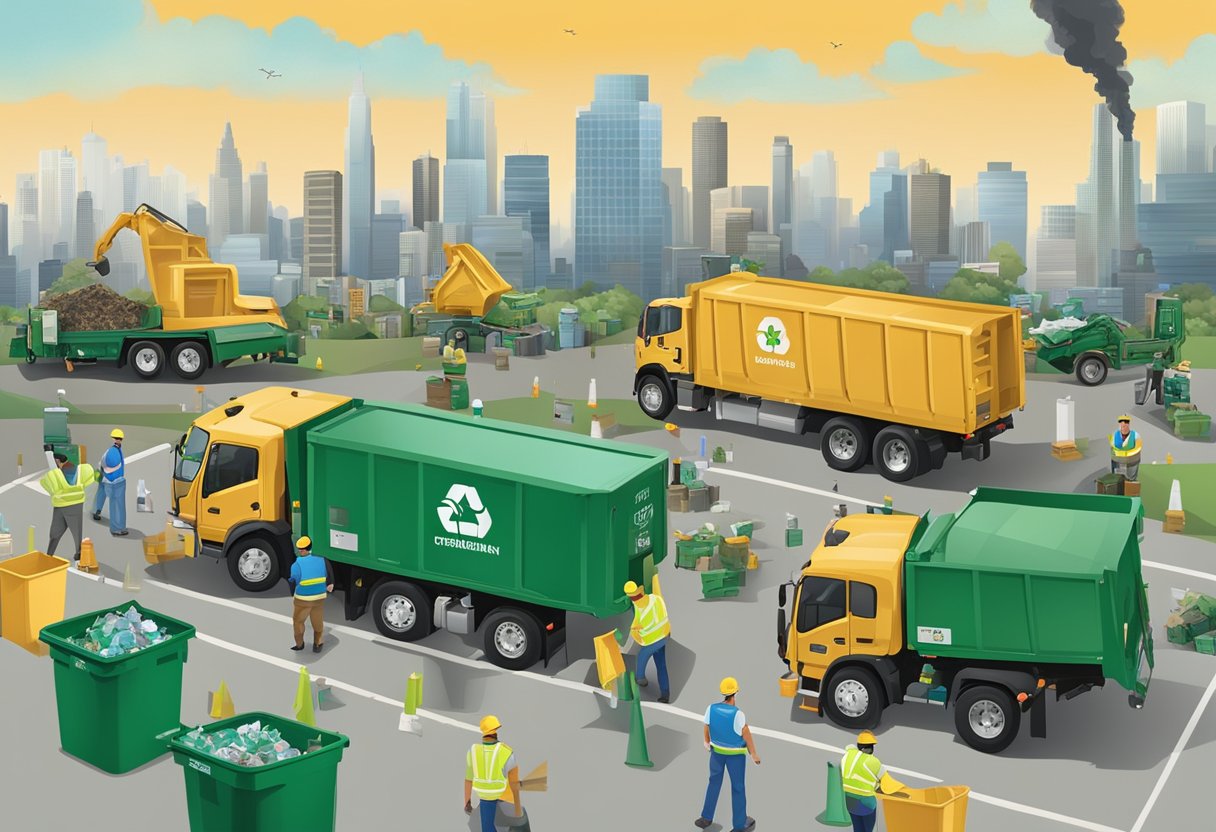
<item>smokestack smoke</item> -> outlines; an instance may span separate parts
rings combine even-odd
[[[1106,99],[1108,108],[1117,120],[1119,130],[1125,141],[1132,141],[1135,114],[1130,104],[1130,87],[1133,77],[1122,68],[1127,61],[1127,51],[1117,37],[1126,15],[1118,0],[1030,0],[1034,13],[1051,25],[1053,37],[1068,63],[1095,77],[1095,90]]]

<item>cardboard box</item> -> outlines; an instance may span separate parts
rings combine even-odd
[[[1141,484],[1137,481],[1125,481],[1123,485],[1123,492],[1124,496],[1133,497],[1137,497],[1141,496]]]
[[[709,493],[709,500],[711,504],[720,500],[720,486],[716,485],[708,485]]]
[[[711,502],[708,488],[700,488],[696,489],[689,489],[689,497],[688,499],[690,510],[694,512],[707,512],[710,508]]]
[[[441,348],[441,338],[437,337],[423,337],[422,341],[421,350],[422,357],[427,358],[432,358],[439,357]]]

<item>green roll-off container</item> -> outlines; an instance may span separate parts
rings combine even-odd
[[[299,756],[256,767],[244,767],[187,746],[180,740],[190,729],[179,731],[168,743],[176,763],[183,767],[190,832],[265,832],[269,830],[291,830],[295,832],[331,832],[335,829],[337,805],[337,768],[350,741],[346,736],[266,713],[250,712],[204,726],[203,731],[209,733],[260,721],[264,729],[276,729],[291,746],[305,752],[310,742],[321,738],[317,749]]]

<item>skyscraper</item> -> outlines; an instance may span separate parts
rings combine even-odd
[[[1076,232],[1078,285],[1085,287],[1108,287],[1112,285],[1113,252],[1118,248],[1119,226],[1118,220],[1116,156],[1114,149],[1117,134],[1114,119],[1104,103],[1093,105],[1093,133],[1090,172],[1089,178],[1078,190]]]
[[[1163,282],[1202,282],[1216,290],[1216,245],[1206,241],[1216,240],[1216,173],[1198,174],[1162,174],[1157,177],[1156,203],[1139,205],[1138,237],[1152,252],[1155,267]]]
[[[1048,292],[1053,289],[1064,289],[1074,287],[1077,282],[1077,255],[1076,238],[1077,214],[1075,205],[1043,205],[1041,209],[1041,222],[1036,238],[1033,291]]]
[[[595,82],[595,97],[588,108],[580,109],[576,124],[576,198],[575,231],[576,262],[580,278],[608,288],[619,283],[648,302],[660,293],[663,225],[661,166],[662,130],[660,106],[649,101],[649,77],[642,75],[599,75]]]
[[[988,162],[987,170],[978,173],[977,198],[978,219],[989,224],[991,243],[995,244],[1001,242],[1010,243],[1022,259],[1026,259],[1027,225],[1027,180],[1025,171],[1014,171],[1011,162]]]
[[[768,215],[770,204],[769,187],[760,185],[738,185],[712,190],[710,197],[712,214],[716,218],[718,211],[730,208],[746,208],[751,210],[753,225],[749,230],[766,233],[769,226]]]
[[[7,203],[0,202],[0,258],[9,257],[9,209]]]
[[[728,125],[718,116],[702,116],[692,125],[692,238],[694,247],[708,249],[710,245],[710,230],[712,219],[710,200],[710,191],[728,186]]]
[[[248,234],[268,234],[268,222],[270,207],[268,195],[268,173],[266,163],[260,162],[256,171],[249,173],[249,211]]]
[[[550,249],[550,198],[549,157],[544,155],[506,155],[504,159],[504,211],[507,217],[519,217],[527,219],[522,229],[531,234],[533,249],[533,268],[531,273],[524,271],[522,288],[529,290],[546,285],[551,270]]]
[[[12,244],[21,248],[17,269],[32,268],[41,258],[41,241],[39,224],[38,175],[33,173],[23,173],[16,176],[16,201],[14,207],[13,227],[17,231]]]
[[[958,255],[960,262],[964,264],[985,262],[992,244],[990,227],[987,222],[979,221],[973,221],[959,226],[959,242]]]
[[[936,172],[914,173],[911,178],[911,226],[910,235],[912,249],[916,256],[923,259],[944,256],[949,254],[951,221],[950,176]]]
[[[1206,109],[1203,103],[1191,101],[1178,101],[1157,105],[1157,174],[1202,173],[1207,172],[1208,158],[1206,135]]]
[[[217,150],[215,171],[209,179],[210,198],[209,202],[210,216],[208,247],[217,252],[228,235],[244,233],[243,220],[243,168],[234,141],[231,122],[226,125],[220,146]]]
[[[42,237],[41,251],[49,254],[55,242],[74,239],[75,196],[76,190],[76,166],[74,156],[65,148],[61,150],[42,150],[39,155],[39,225]]]
[[[772,177],[771,190],[771,205],[769,215],[769,230],[780,238],[782,253],[781,260],[793,250],[794,208],[793,179],[793,149],[787,136],[775,136],[771,150]],[[770,263],[766,265],[768,274],[778,276],[784,275],[784,262]]]
[[[106,216],[117,212],[109,200],[110,165],[106,140],[90,130],[82,139],[81,176],[81,189],[91,192],[95,210]]]
[[[458,81],[450,86],[447,101],[447,160],[444,166],[443,223],[470,225],[477,217],[497,212],[496,129],[494,125],[493,102],[484,93]]]
[[[893,264],[895,251],[908,249],[910,245],[908,225],[909,208],[908,203],[908,178],[899,167],[899,153],[893,150],[879,153],[877,168],[870,175],[869,203],[860,211],[860,242],[867,247],[871,256]]]
[[[162,204],[155,206],[179,222],[184,222],[187,215],[188,191],[188,183],[184,174],[170,166],[166,165],[161,180],[162,191],[161,198]],[[94,199],[96,209],[96,197]]]
[[[714,210],[711,232],[711,251],[717,254],[732,256],[746,256],[748,249],[748,237],[753,232],[754,218],[753,209],[741,207],[725,207]]]
[[[324,294],[341,273],[342,233],[342,174],[337,171],[307,171],[304,175],[304,247],[302,267],[303,294],[310,295]]]
[[[94,220],[95,214],[93,196],[89,190],[83,190],[77,196],[75,209],[76,215],[76,234],[74,242],[74,257],[92,259],[93,251],[97,236]]]
[[[201,236],[206,237],[208,232],[207,209],[203,204],[194,199],[188,199],[186,211],[186,226],[190,233]]]
[[[365,279],[372,280],[394,279],[399,276],[400,254],[400,236],[406,229],[405,216],[399,213],[377,213],[372,218],[372,240],[370,269]]]
[[[374,146],[371,125],[371,107],[363,87],[363,76],[360,72],[348,101],[348,123],[345,141],[345,164],[342,197],[342,273],[366,279],[370,276],[372,251],[372,218],[374,211]]]
[[[413,226],[420,230],[425,228],[425,222],[439,222],[440,167],[438,159],[427,153],[416,158],[412,163],[413,185],[412,205],[413,209]]]
[[[662,168],[661,175],[664,191],[665,220],[670,233],[665,235],[665,245],[684,246],[688,243],[686,204],[685,194],[687,190],[683,185],[683,170],[679,168]],[[669,218],[666,212],[670,212]]]

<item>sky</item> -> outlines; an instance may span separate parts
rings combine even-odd
[[[499,153],[539,153],[551,156],[551,203],[555,219],[567,223],[574,176],[575,113],[590,102],[597,73],[649,74],[651,100],[662,105],[665,167],[683,167],[690,186],[691,124],[700,115],[719,115],[729,123],[729,184],[770,184],[772,138],[789,135],[798,167],[819,150],[836,151],[841,195],[863,208],[877,153],[898,148],[905,166],[920,157],[953,178],[954,188],[971,185],[988,161],[1009,161],[1029,172],[1030,227],[1038,226],[1038,205],[1074,202],[1074,187],[1088,173],[1093,80],[1045,47],[1050,27],[1031,12],[1029,0],[806,0],[802,3],[734,0],[581,2],[460,0],[425,3],[372,0],[150,0],[42,0],[6,6],[0,61],[0,201],[12,202],[15,174],[36,169],[39,149],[64,145],[80,156],[80,138],[92,128],[129,164],[147,160],[157,174],[167,163],[184,172],[203,200],[225,121],[230,121],[246,172],[267,161],[272,201],[300,212],[304,170],[342,168],[347,96],[358,70],[372,99],[378,188],[409,194],[411,160],[425,152],[444,158],[444,94],[451,81],[465,80],[495,95]],[[1127,19],[1123,29],[1145,179],[1155,172],[1155,104],[1184,98],[1205,101],[1216,124],[1216,6],[1196,0],[1122,0]],[[266,80],[259,67],[275,69],[284,77]]]

